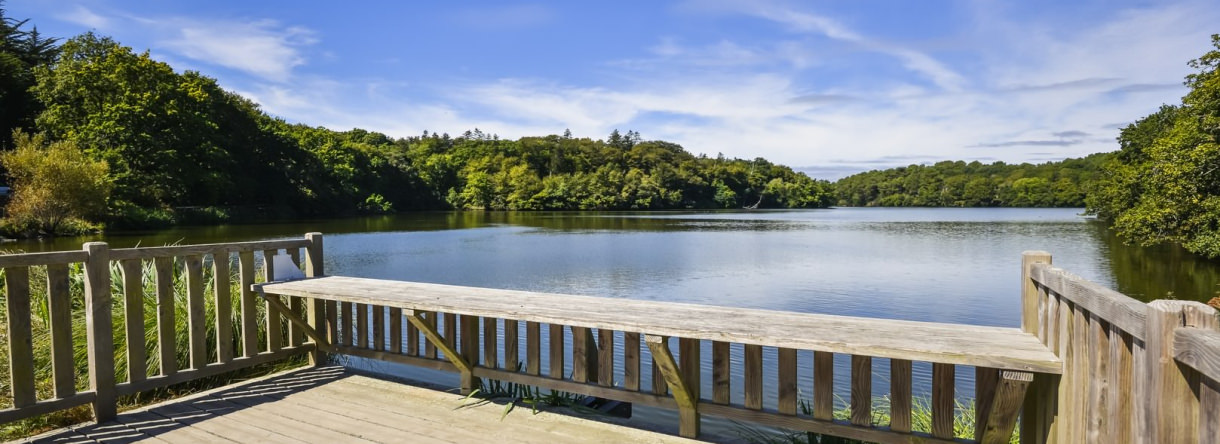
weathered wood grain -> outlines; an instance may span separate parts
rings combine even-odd
[[[955,365],[934,363],[932,381],[932,436],[943,439],[951,439],[954,435],[955,399]]]
[[[813,402],[813,418],[827,422],[833,419],[834,401],[834,370],[833,353],[818,351],[814,353],[813,379],[814,383]]]
[[[70,298],[68,268],[66,264],[48,264],[46,268],[48,305],[48,327],[51,338],[51,361],[53,374],[55,398],[64,398],[75,394],[75,366],[72,335],[72,302]],[[137,337],[143,340],[143,335]]]
[[[1087,312],[1096,314],[1109,323],[1116,324],[1124,331],[1139,339],[1144,339],[1145,318],[1147,309],[1144,304],[1118,292],[1046,264],[1035,264],[1030,266],[1030,277],[1045,286],[1052,292],[1082,308]]]
[[[531,375],[541,375],[541,327],[539,323],[535,322],[526,322],[526,372]]]
[[[11,393],[14,408],[21,408],[33,405],[36,400],[32,338],[29,272],[27,266],[5,268],[6,312]]]
[[[518,320],[506,319],[504,322],[504,357],[505,369],[512,371],[519,371],[521,368],[521,363],[519,349],[520,326]]]
[[[177,372],[175,314],[175,304],[173,274],[173,258],[167,257],[159,257],[154,260],[155,282],[157,302],[158,354],[160,375],[165,376],[171,375]]]
[[[86,341],[87,357],[89,364],[89,383],[96,397],[92,403],[94,419],[99,422],[113,419],[117,412],[117,396],[115,390],[115,359],[112,315],[113,299],[111,292],[111,274],[108,244],[101,242],[90,242],[83,245],[83,249],[88,253],[88,259],[84,264],[85,311],[87,336]]]
[[[257,318],[257,297],[252,287],[255,281],[255,261],[253,252],[246,251],[238,253],[239,277],[241,285],[240,306],[240,313],[242,336],[242,356],[250,358],[258,354],[259,350]]]
[[[553,379],[565,379],[564,369],[565,357],[564,336],[562,324],[550,324],[548,337],[549,343],[549,361],[550,365],[548,375]]]
[[[230,254],[226,249],[212,252],[214,321],[216,332],[216,349],[218,362],[226,362],[232,359],[234,355],[232,316],[232,307],[230,265]]]
[[[685,383],[689,394],[697,403],[701,396],[701,381],[702,369],[701,350],[700,341],[696,339],[684,338],[679,338],[678,343],[679,343],[680,375]]]
[[[1214,380],[1220,380],[1220,333],[1214,330],[1198,328],[1179,328],[1174,333],[1174,357],[1177,361],[1194,369],[1203,375]]]
[[[895,432],[906,433],[911,432],[912,408],[912,394],[911,390],[912,380],[912,362],[905,360],[890,360],[890,379],[891,385],[890,408],[890,429]]]
[[[266,330],[265,334],[267,350],[272,351],[277,350],[282,347],[283,341],[283,322],[281,317],[277,310],[272,307],[269,298],[264,297],[265,305],[265,322]],[[266,249],[262,251],[264,278],[264,282],[273,282],[275,273],[274,268],[274,257],[278,251],[277,249]],[[267,295],[273,297],[278,297],[278,295],[272,294]]]
[[[624,362],[623,367],[624,380],[623,385],[624,389],[637,392],[640,388],[640,376],[641,372],[640,353],[640,334],[635,332],[624,332],[623,337]]]
[[[598,344],[597,342],[598,353],[597,365],[598,365],[597,381],[599,385],[608,387],[614,385],[615,379],[615,332],[611,330],[598,329]]]
[[[572,327],[572,380],[581,383],[588,382],[591,369],[587,367],[589,351],[587,347],[589,335],[589,329],[580,327]]]
[[[401,308],[394,307],[388,310],[389,324],[389,352],[399,354],[403,353],[403,334],[402,330],[403,316]]]
[[[198,255],[191,255],[183,258],[186,277],[187,292],[189,361],[190,367],[196,369],[201,368],[208,363],[206,350],[207,328],[204,294],[204,286],[202,268],[202,258]]]
[[[659,302],[548,294],[333,276],[259,286],[269,293],[381,304],[419,310],[432,310],[594,328],[629,331],[648,331],[669,336],[882,357],[1050,373],[1059,373],[1063,364],[1033,336],[1014,329],[907,321],[873,319]],[[734,319],[733,324],[709,325],[702,319]]]
[[[852,424],[862,426],[870,426],[872,421],[872,356],[852,355],[851,360],[851,396],[850,403]]]
[[[743,386],[744,404],[746,408],[755,410],[762,409],[763,397],[763,360],[762,345],[745,344],[744,349],[744,379]]]
[[[731,364],[730,343],[718,341],[712,341],[712,368],[713,390],[713,402],[726,405],[730,403],[731,399]]]
[[[110,250],[110,259],[115,260],[138,259],[150,259],[162,257],[175,257],[206,254],[219,249],[224,249],[228,251],[247,252],[286,249],[297,249],[308,246],[308,241],[302,237],[297,239],[224,243],[155,247],[145,247],[116,249]]]
[[[667,338],[654,335],[645,335],[645,341],[649,348],[655,365],[664,377],[666,383],[678,406],[680,418],[680,434],[685,437],[694,438],[699,435],[700,427],[700,419],[697,411],[698,397],[691,389],[691,382],[683,378],[694,372],[684,375],[669,350]],[[697,350],[697,346],[691,347]]]
[[[1137,421],[1133,416],[1132,405],[1135,399],[1132,393],[1133,368],[1132,351],[1134,345],[1130,336],[1122,332],[1117,326],[1110,324],[1109,352],[1110,354],[1109,379],[1113,388],[1109,401],[1109,411],[1113,415],[1110,424],[1111,433],[1116,443],[1131,443],[1135,441],[1130,424]]]
[[[88,259],[88,252],[81,250],[75,251],[67,251],[13,254],[0,254],[0,268],[16,268],[42,265],[53,264],[64,264],[84,262]]]
[[[1199,420],[1199,401],[1192,389],[1191,380],[1193,369],[1180,367],[1175,359],[1175,338],[1177,330],[1184,329],[1188,321],[1186,313],[1196,307],[1211,310],[1199,302],[1159,300],[1148,304],[1146,333],[1147,373],[1150,380],[1145,396],[1148,428],[1145,432],[1150,442],[1191,442],[1198,438]],[[1206,328],[1215,328],[1213,316]]]
[[[483,366],[490,368],[500,368],[498,352],[499,348],[498,339],[498,320],[494,318],[482,318],[483,334],[482,332],[483,344]]]
[[[981,440],[982,444],[1004,444],[1010,442],[1025,395],[1028,387],[1033,380],[1033,373],[1024,372],[1002,371],[999,374],[998,384],[995,388]]]
[[[138,382],[144,380],[147,375],[147,351],[145,339],[145,323],[143,284],[143,268],[140,260],[133,259],[121,261],[120,266],[122,273],[124,297],[124,319],[125,335],[127,339],[126,354],[128,374],[127,382]]]
[[[1022,307],[1021,318],[1023,331],[1040,337],[1038,315],[1038,289],[1036,284],[1031,278],[1033,264],[1050,264],[1052,259],[1050,254],[1044,251],[1024,251],[1022,255]]]
[[[1086,407],[1086,415],[1088,419],[1086,434],[1087,439],[1091,442],[1114,442],[1113,417],[1114,413],[1109,410],[1112,393],[1112,385],[1110,369],[1110,350],[1109,325],[1095,314],[1090,314],[1088,321],[1088,370],[1089,374],[1088,395]]]
[[[777,350],[777,356],[778,360],[777,365],[777,410],[782,414],[795,415],[797,411],[797,354],[795,349],[781,348]]]

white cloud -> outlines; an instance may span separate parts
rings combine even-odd
[[[89,9],[81,5],[77,5],[69,11],[56,15],[57,18],[73,23],[79,24],[91,29],[104,30],[110,27],[111,19],[96,13]]]
[[[266,80],[281,82],[288,80],[294,68],[306,64],[306,58],[300,48],[317,43],[313,32],[303,27],[285,26],[270,20],[228,22],[222,21],[180,20],[170,20],[178,30],[175,35],[162,41],[161,45],[170,50],[192,59],[242,71]]]

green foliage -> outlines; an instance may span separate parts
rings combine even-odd
[[[922,206],[947,207],[1084,207],[1084,198],[1088,189],[1098,176],[1102,165],[1111,154],[1095,154],[1083,158],[1037,164],[1008,165],[1002,162],[983,164],[979,162],[945,161],[930,165],[914,165],[884,170],[875,170],[846,177],[834,183],[839,204],[847,206]]]
[[[110,192],[110,184],[107,178],[108,168],[105,162],[90,159],[71,141],[49,143],[44,134],[30,135],[17,130],[13,132],[14,150],[0,154],[0,163],[8,170],[14,195],[7,208],[11,228],[27,228],[44,235],[75,234],[73,228],[104,213]]]
[[[1220,105],[1220,35],[1212,35],[1214,49],[1189,64],[1199,72],[1188,75],[1185,83],[1191,89],[1179,105],[1167,105],[1123,129],[1119,137],[1120,151],[1106,166],[1094,192],[1088,196],[1087,203],[1090,211],[1111,222],[1118,234],[1128,241],[1146,245],[1168,242],[1181,244],[1189,251],[1212,258],[1220,257]]]
[[[0,134],[7,135],[19,128],[32,129],[34,117],[42,107],[28,90],[34,85],[33,67],[44,65],[53,61],[57,54],[56,39],[43,37],[36,28],[23,29],[28,21],[14,19],[7,17],[3,8],[3,1],[0,1]],[[8,148],[8,140],[0,140],[0,148]]]

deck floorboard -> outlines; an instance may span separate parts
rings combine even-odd
[[[115,421],[94,425],[80,425],[20,441],[42,443],[140,443],[175,444],[245,442],[296,444],[307,443],[387,443],[410,442],[443,444],[475,442],[526,443],[580,442],[597,443],[690,443],[699,442],[664,433],[622,425],[621,419],[605,417],[584,417],[545,411],[535,415],[526,407],[518,407],[502,419],[504,404],[464,400],[461,395],[355,373],[340,367],[307,368],[119,414]]]

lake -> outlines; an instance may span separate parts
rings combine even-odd
[[[838,208],[794,211],[562,212],[433,212],[350,219],[269,224],[178,228],[158,232],[113,234],[97,238],[79,238],[11,243],[6,248],[33,251],[79,248],[85,240],[106,240],[116,247],[223,242],[299,236],[308,231],[324,232],[328,274],[538,291],[883,318],[1014,327],[1019,325],[1021,251],[1042,249],[1051,253],[1057,266],[1142,300],[1170,297],[1205,301],[1215,295],[1220,278],[1220,264],[1193,256],[1174,246],[1136,247],[1123,245],[1102,223],[1080,215],[1082,209],[1014,209]],[[394,365],[353,361],[378,370],[425,379],[448,378]],[[875,386],[879,397],[887,390],[888,361],[877,360]],[[928,387],[930,366],[916,364],[913,377],[917,392]],[[801,387],[811,387],[811,356],[801,356]],[[972,372],[959,371],[959,394],[973,393]],[[837,375],[849,374],[847,356],[836,356]],[[848,394],[846,377],[836,381],[836,390]]]

